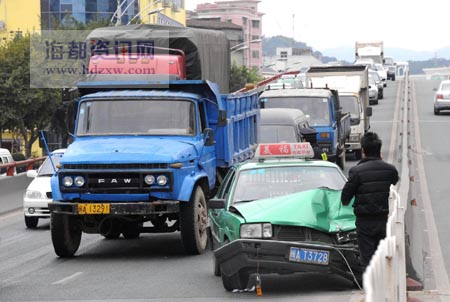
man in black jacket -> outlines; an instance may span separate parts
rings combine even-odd
[[[381,149],[382,143],[377,134],[372,132],[368,132],[361,138],[361,143],[363,159],[355,166],[349,170],[349,178],[343,189],[341,196],[342,205],[348,205],[354,196],[355,198],[353,205],[356,218],[356,227],[358,243],[361,255],[361,264],[364,270],[369,263],[378,246],[380,240],[386,237],[386,227],[389,211],[389,202],[390,186],[396,184],[399,178],[397,169],[392,165],[381,160]]]

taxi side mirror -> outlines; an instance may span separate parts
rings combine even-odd
[[[211,209],[225,209],[225,199],[210,199],[208,203],[208,208]]]

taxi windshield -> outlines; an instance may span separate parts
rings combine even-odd
[[[336,167],[324,167],[310,165],[312,166],[287,166],[260,168],[240,171],[236,184],[233,197],[233,203],[246,202],[262,199],[275,197],[292,194],[318,188],[327,188],[335,190],[342,190],[346,180]]]

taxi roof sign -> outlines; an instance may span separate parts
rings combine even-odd
[[[259,145],[256,151],[255,157],[260,159],[269,158],[303,158],[305,159],[310,158],[314,158],[314,152],[312,147],[309,142],[303,142],[301,143],[275,143],[259,144]]]

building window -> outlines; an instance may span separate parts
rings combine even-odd
[[[281,51],[280,53],[280,57],[283,58],[287,58],[288,54],[287,51]]]
[[[243,25],[247,25],[247,18],[246,17],[242,17]]]
[[[260,36],[258,35],[252,35],[251,40],[259,40],[260,38]]]
[[[259,51],[257,50],[253,50],[252,53],[252,58],[257,59],[259,58]]]
[[[258,20],[252,20],[252,27],[255,28],[259,28],[260,26],[260,21]]]

